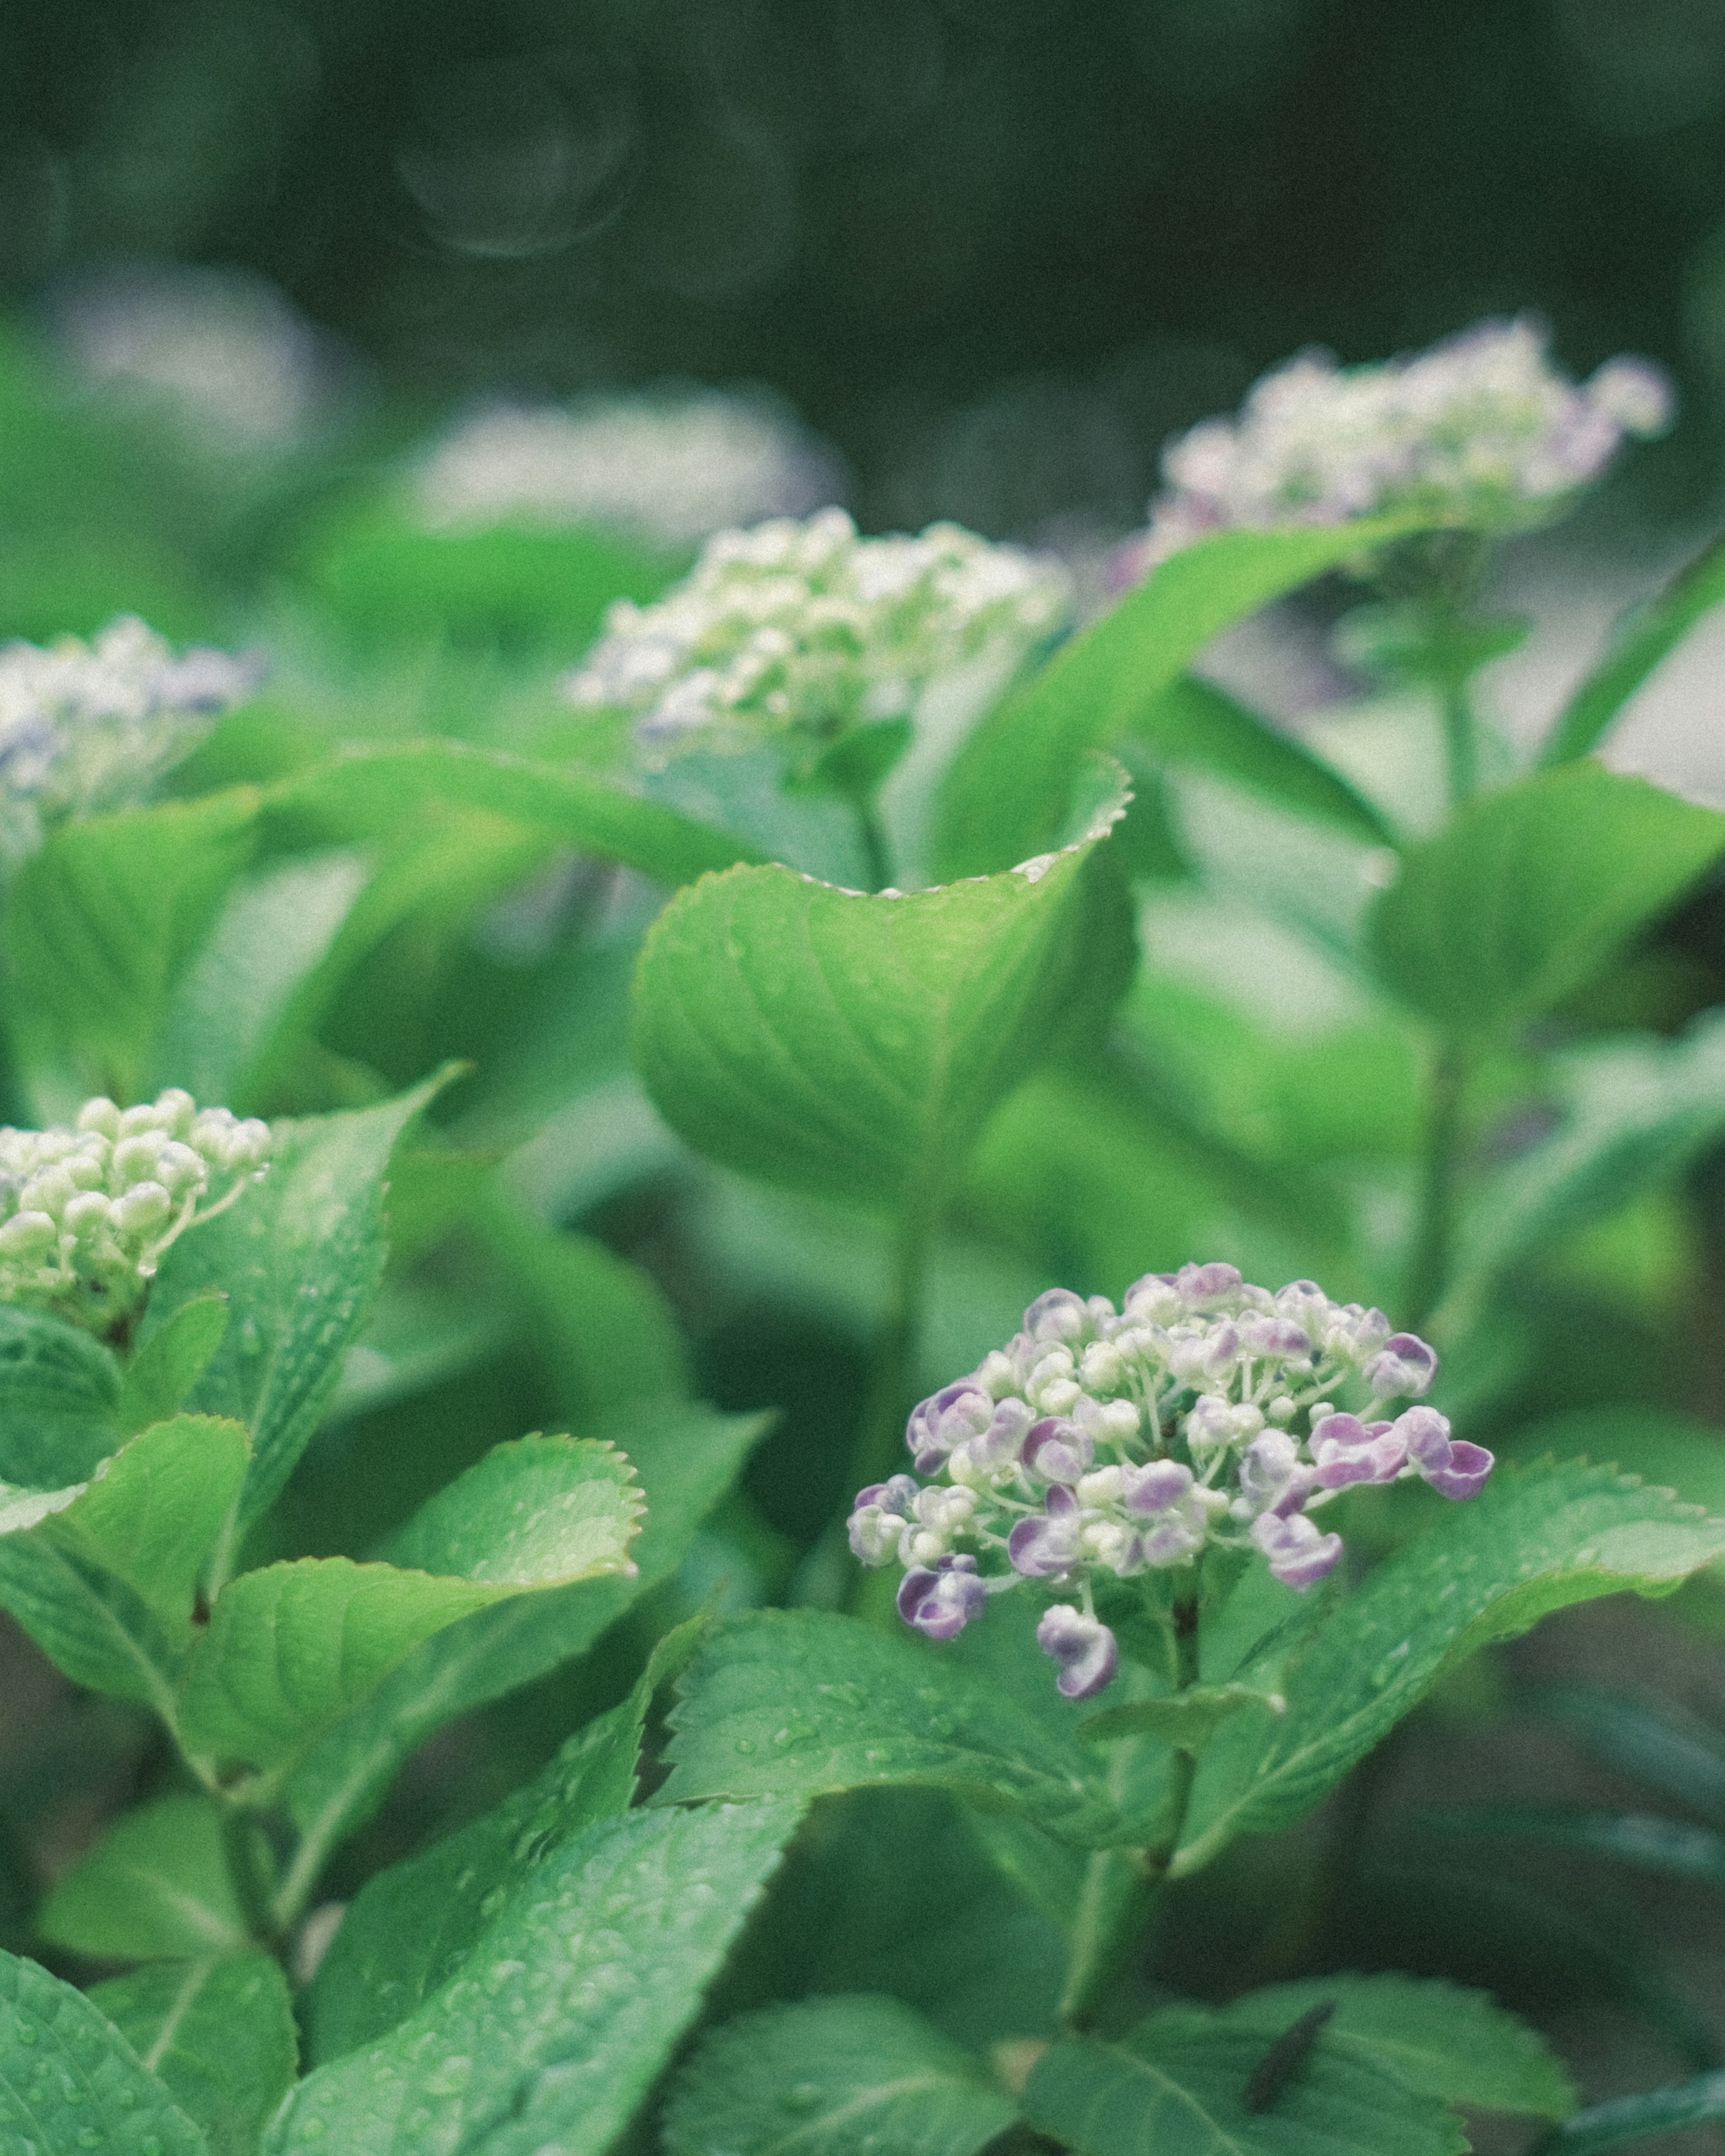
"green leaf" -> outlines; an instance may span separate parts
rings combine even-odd
[[[1200,1763],[1177,1875],[1195,1870],[1240,1832],[1266,1830],[1297,1817],[1408,1712],[1449,1662],[1492,1640],[1514,1637],[1552,1610],[1625,1588],[1651,1594],[1673,1584],[1725,1550],[1725,1524],[1607,1469],[1576,1462],[1501,1470],[1481,1496],[1435,1518],[1419,1539],[1386,1561],[1331,1614],[1286,1679],[1288,1712],[1275,1720],[1240,1716],[1222,1727]]]
[[[1725,2071],[1715,2071],[1641,2094],[1615,2099],[1577,2113],[1538,2145],[1531,2156],[1594,2156],[1688,2126],[1725,2119]]]
[[[1076,762],[1087,749],[1106,748],[1142,720],[1215,633],[1273,599],[1412,529],[1405,521],[1384,520],[1339,527],[1227,533],[1173,555],[1106,616],[1065,644],[1025,689],[994,711],[971,736],[951,767],[942,793],[939,857],[948,877],[986,873],[1046,846],[1060,824]]]
[[[47,1943],[98,1958],[116,1960],[216,1957],[243,1952],[250,1943],[246,1922],[235,1895],[223,1843],[222,1809],[214,1799],[200,1794],[171,1794],[122,1815],[55,1885],[40,1911],[37,1929]]]
[[[1527,1712],[1553,1721],[1607,1767],[1725,1826],[1725,1732],[1671,1701],[1637,1693],[1574,1685],[1548,1687],[1526,1697]],[[1666,1476],[1655,1471],[1646,1479],[1663,1482]],[[1682,1492],[1693,1500],[1699,1493],[1686,1487]]]
[[[24,2156],[88,2156],[94,2148],[106,2156],[209,2156],[203,2133],[141,2062],[129,2044],[90,2000],[31,1961],[0,1953],[0,2146]]]
[[[1588,754],[1604,736],[1630,700],[1692,629],[1725,597],[1725,540],[1715,540],[1688,564],[1651,600],[1632,610],[1618,624],[1605,656],[1578,687],[1539,751],[1540,763],[1559,766]]]
[[[1117,1816],[1093,1756],[1050,1718],[1031,1713],[1009,1692],[918,1640],[824,1612],[758,1610],[716,1625],[683,1681],[667,1753],[673,1770],[655,1802],[782,1794],[808,1799],[837,1790],[892,1784],[947,1787],[985,1806],[1020,1812],[1056,1837],[1086,1846],[1129,1840],[1143,1821]]]
[[[211,2156],[256,2156],[262,2129],[295,2078],[297,2042],[292,2006],[282,1969],[271,1955],[254,1953],[182,1964],[157,1964],[96,1984],[88,1994],[204,2133]]]
[[[1274,2101],[1260,2112],[1245,2108],[1244,2094],[1267,2048],[1263,2037],[1189,2009],[1146,2021],[1118,2042],[1070,2039],[1055,2045],[1035,2064],[1024,2092],[1022,2112],[1028,2124],[1086,2156],[1462,2156],[1468,2145],[1453,2114],[1434,2097],[1416,2092],[1367,2054],[1317,2038]]]
[[[225,1531],[247,1467],[247,1440],[238,1424],[211,1418],[184,1415],[144,1431],[100,1466],[90,1482],[39,1498],[34,1518],[23,1515],[14,1532],[0,1534],[0,1601],[64,1672],[81,1685],[151,1705],[172,1721],[174,1681],[193,1635],[195,1598],[205,1564]]]
[[[181,1741],[193,1755],[243,1760],[259,1768],[280,1768],[371,1691],[423,1641],[474,1610],[527,1590],[565,1585],[624,1568],[640,1502],[628,1460],[608,1445],[589,1440],[532,1437],[496,1447],[424,1507],[390,1545],[395,1562],[360,1564],[342,1557],[277,1563],[239,1576],[218,1594],[187,1670],[179,1713]]]
[[[680,1563],[701,1521],[726,1491],[768,1424],[765,1417],[726,1417],[698,1405],[636,1411],[620,1430],[648,1504],[644,1523],[629,1550],[637,1572],[536,1592],[479,1612],[424,1643],[366,1700],[330,1730],[297,1769],[284,1794],[302,1837],[300,1860],[313,1874],[330,1851],[374,1809],[399,1765],[424,1739],[452,1717],[521,1686],[589,1647],[635,1599],[665,1579]]]
[[[242,1421],[252,1432],[253,1460],[239,1515],[238,1527],[248,1527],[273,1502],[322,1414],[340,1375],[342,1358],[362,1330],[382,1276],[386,1250],[383,1200],[389,1156],[402,1130],[429,1101],[440,1081],[434,1081],[375,1107],[275,1125],[276,1147],[270,1169],[228,1211],[176,1242],[165,1258],[151,1296],[140,1342],[145,1347],[183,1304],[218,1289],[229,1296],[230,1322],[225,1338],[191,1397],[195,1406]]]
[[[153,1331],[126,1367],[115,1414],[121,1434],[130,1436],[176,1414],[222,1345],[228,1322],[227,1297],[213,1288],[180,1305],[165,1322]]]
[[[85,1480],[116,1446],[121,1436],[116,1411],[121,1381],[115,1358],[87,1332],[47,1313],[0,1304],[0,1484],[49,1490]]]
[[[239,788],[199,800],[121,812],[64,827],[23,867],[8,887],[0,942],[16,983],[13,1019],[28,1043],[41,1034],[38,1054],[51,1050],[69,1059],[83,1084],[125,1102],[137,1098],[173,985],[252,848],[259,798],[250,789]]]
[[[646,1086],[667,1119],[690,1143],[722,1163],[772,1181],[888,1202],[932,1204],[993,1109],[1045,1050],[1047,1034],[1084,968],[1078,901],[1085,860],[1121,811],[1117,791],[1078,844],[1007,873],[904,896],[849,893],[778,866],[737,869],[679,894],[660,916],[644,944],[634,983],[634,1051]]]
[[[279,783],[264,798],[270,820],[303,842],[398,837],[431,803],[482,810],[513,819],[568,846],[624,864],[667,884],[683,884],[702,874],[762,857],[748,843],[670,808],[568,768],[448,739],[346,748],[332,760]]]
[[[679,2077],[667,2107],[664,2132],[670,2156],[972,2156],[1014,2121],[1016,2107],[976,2059],[895,1998],[852,1994],[771,2007],[726,2025],[708,2036]]]
[[[1456,2106],[1562,2119],[1574,2111],[1577,2097],[1568,2072],[1535,2031],[1482,1992],[1395,1974],[1363,1975],[1343,1973],[1276,1985],[1236,1999],[1214,2018],[1220,2025],[1249,2030],[1271,2041],[1320,2003],[1334,2005],[1320,2041],[1327,2047],[1354,2046],[1393,2072],[1408,2088]]]
[[[693,1620],[662,1640],[643,1677],[627,1699],[575,1733],[541,1774],[495,1809],[423,1852],[372,1876],[347,1912],[305,1999],[312,2061],[320,2064],[388,2033],[456,1972],[503,1895],[514,1892],[550,1852],[596,1821],[626,1812],[633,1799],[642,1729],[654,1690],[692,1644],[701,1620]]]
[[[1077,1734],[1089,1743],[1109,1742],[1127,1735],[1153,1736],[1178,1750],[1199,1753],[1221,1723],[1247,1706],[1273,1712],[1281,1711],[1281,1698],[1246,1685],[1230,1683],[1218,1686],[1195,1686],[1183,1693],[1122,1705],[1091,1715],[1078,1725]]]
[[[1383,983],[1415,1010],[1453,1034],[1485,1033],[1545,1010],[1589,982],[1632,936],[1677,901],[1725,849],[1725,815],[1683,801],[1644,782],[1585,764],[1538,774],[1478,798],[1457,813],[1435,837],[1404,854],[1399,880],[1380,896],[1368,921],[1368,942]]]
[[[529,2156],[552,2145],[602,2152],[622,2129],[666,2061],[798,1819],[796,1804],[770,1801],[743,1806],[634,1812],[596,1823],[546,1856],[486,1924],[467,1963],[484,1980],[455,1979],[385,2038],[314,2071],[294,2091],[265,2141],[266,2156],[294,2156],[339,2148],[344,2156],[451,2156],[483,2145],[486,2156]]]
[[[1465,1839],[1505,1837],[1590,1856],[1658,1875],[1725,1887],[1725,1836],[1706,1828],[1651,1814],[1619,1813],[1576,1807],[1504,1804],[1430,1811],[1421,1815],[1421,1824],[1435,1832]]]

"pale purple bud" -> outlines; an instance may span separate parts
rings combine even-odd
[[[1250,1530],[1254,1541],[1269,1559],[1271,1574],[1284,1584],[1301,1590],[1316,1584],[1332,1570],[1343,1553],[1342,1537],[1337,1533],[1323,1534],[1307,1516],[1297,1513],[1287,1518],[1268,1513],[1255,1521]]]
[[[1418,1396],[1428,1390],[1436,1374],[1439,1362],[1434,1349],[1414,1335],[1399,1332],[1390,1337],[1384,1345],[1365,1365],[1362,1374],[1375,1398],[1384,1399],[1403,1396]]]
[[[1068,1289],[1056,1288],[1045,1291],[1024,1311],[1024,1329],[1034,1341],[1074,1343],[1085,1338],[1093,1329],[1094,1317],[1083,1299]]]
[[[1270,1428],[1255,1439],[1240,1456],[1239,1472],[1240,1496],[1235,1508],[1238,1517],[1250,1518],[1261,1514],[1282,1515],[1298,1509],[1312,1487],[1312,1471],[1300,1459],[1295,1440],[1286,1431]]]
[[[1125,1510],[1138,1517],[1162,1513],[1184,1496],[1193,1486],[1194,1477],[1190,1468],[1177,1461],[1163,1459],[1139,1466],[1129,1466],[1123,1471],[1122,1502]]]
[[[1062,1418],[1047,1417],[1033,1424],[1024,1441],[1021,1460],[1028,1471],[1045,1482],[1074,1485],[1093,1463],[1095,1450],[1093,1439],[1076,1424]]]
[[[1203,1264],[1189,1263],[1180,1267],[1174,1281],[1182,1302],[1189,1311],[1202,1312],[1220,1308],[1236,1296],[1242,1285],[1242,1276],[1237,1267],[1219,1261]]]
[[[1658,435],[1669,427],[1676,413],[1676,396],[1669,377],[1654,363],[1630,356],[1619,356],[1599,367],[1584,385],[1585,395],[1626,434],[1643,438]]]
[[[1483,1486],[1494,1465],[1494,1456],[1488,1450],[1467,1441],[1452,1440],[1448,1419],[1430,1407],[1418,1406],[1405,1410],[1393,1426],[1406,1445],[1408,1455],[1421,1478],[1446,1497],[1458,1501],[1474,1496]]]
[[[1381,1311],[1352,1304],[1333,1308],[1325,1343],[1355,1360],[1364,1360],[1383,1346],[1390,1336],[1390,1322]]]
[[[953,1445],[988,1429],[994,1413],[994,1399],[970,1377],[956,1381],[914,1408],[906,1424],[906,1442],[920,1474],[936,1473]]]
[[[999,1404],[986,1430],[955,1446],[949,1462],[955,1478],[964,1481],[985,1479],[1013,1466],[1018,1460],[1026,1435],[1034,1423],[1033,1411],[1023,1399],[1010,1396]]]
[[[1048,1491],[1044,1515],[1024,1517],[1015,1523],[1008,1537],[1008,1555],[1014,1569],[1027,1578],[1051,1578],[1069,1571],[1079,1557],[1081,1513],[1070,1491],[1057,1487]]]
[[[1122,1309],[1127,1315],[1142,1322],[1165,1324],[1180,1314],[1183,1306],[1173,1274],[1143,1275],[1128,1288],[1122,1300]]]
[[[1253,1357],[1267,1357],[1284,1360],[1310,1358],[1312,1342],[1302,1326],[1285,1317],[1254,1316],[1245,1320],[1240,1328],[1240,1337],[1246,1352]]]
[[[1182,1509],[1159,1519],[1140,1536],[1137,1553],[1142,1562],[1152,1567],[1163,1567],[1183,1562],[1200,1551],[1206,1538],[1204,1523]]]
[[[963,1555],[942,1558],[936,1569],[919,1568],[906,1573],[896,1602],[900,1616],[935,1641],[946,1641],[954,1637],[985,1608],[988,1590],[977,1573],[975,1558]]]
[[[1317,1464],[1316,1482],[1320,1488],[1333,1491],[1357,1482],[1384,1483],[1394,1481],[1408,1460],[1405,1435],[1387,1420],[1366,1424],[1350,1414],[1332,1414],[1314,1424],[1312,1435],[1312,1454]]]
[[[1055,1604],[1045,1612],[1038,1625],[1037,1645],[1059,1666],[1057,1688],[1067,1699],[1081,1700],[1093,1697],[1111,1681],[1117,1666],[1117,1644],[1110,1629],[1070,1604]]]
[[[920,1487],[908,1475],[896,1475],[887,1483],[869,1486],[858,1492],[848,1527],[848,1537],[853,1553],[865,1564],[877,1566],[886,1562],[898,1548],[905,1522],[912,1517]]]
[[[1241,1340],[1238,1328],[1230,1322],[1224,1322],[1197,1338],[1175,1341],[1168,1354],[1168,1365],[1171,1373],[1183,1383],[1194,1384],[1225,1377],[1239,1358]]]

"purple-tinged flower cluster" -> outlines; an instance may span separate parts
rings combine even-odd
[[[901,1564],[899,1614],[933,1640],[950,1640],[983,1612],[991,1595],[1029,1581],[1078,1595],[1048,1609],[1037,1631],[1065,1697],[1087,1698],[1111,1680],[1118,1656],[1113,1635],[1096,1614],[1092,1583],[1100,1576],[1124,1580],[1193,1564],[1209,1547],[1260,1551],[1276,1579],[1303,1590],[1328,1574],[1343,1555],[1342,1538],[1312,1517],[1347,1487],[1419,1477],[1451,1500],[1474,1496],[1493,1466],[1490,1452],[1453,1436],[1445,1417],[1419,1400],[1437,1373],[1434,1350],[1373,1309],[1335,1303],[1310,1281],[1272,1291],[1245,1283],[1234,1266],[1214,1262],[1141,1278],[1121,1303],[1050,1289],[1025,1311],[1024,1331],[913,1411],[906,1434],[914,1469],[860,1491],[849,1524],[850,1548],[865,1565]],[[1351,1392],[1358,1411],[1336,1404]]]
[[[1327,352],[1307,351],[1260,379],[1235,418],[1207,420],[1169,445],[1163,459],[1168,489],[1153,503],[1150,533],[1137,558],[1141,569],[1217,531],[1293,524],[1332,526],[1403,509],[1470,528],[1499,531],[1543,521],[1604,470],[1626,438],[1658,435],[1670,424],[1675,402],[1669,379],[1648,361],[1615,357],[1578,387],[1551,364],[1542,326],[1523,319],[1486,321],[1409,357],[1343,370]]]

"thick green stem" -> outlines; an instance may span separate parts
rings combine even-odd
[[[893,1276],[887,1309],[875,1342],[868,1396],[853,1450],[847,1503],[854,1488],[883,1480],[904,1466],[903,1422],[908,1408],[928,1250],[935,1223],[933,1211],[913,1199],[900,1224],[894,1250]]]
[[[1097,1851],[1090,1859],[1070,1936],[1067,1969],[1059,2011],[1062,2026],[1079,2030],[1089,2025],[1142,1937],[1165,1886],[1183,1830],[1196,1774],[1196,1753],[1181,1748],[1173,1753],[1168,1792],[1155,1839],[1144,1849]],[[1171,1630],[1174,1690],[1185,1691],[1199,1681],[1199,1606],[1195,1591],[1173,1604]]]
[[[234,1804],[226,1810],[223,1820],[223,1840],[228,1870],[235,1895],[250,1933],[259,1943],[275,1949],[280,1943],[283,1928],[276,1912],[273,1860],[261,1826],[251,1813]]]
[[[1421,1163],[1418,1207],[1404,1291],[1403,1322],[1416,1332],[1441,1301],[1449,1281],[1453,1253],[1455,1176],[1463,1099],[1467,1076],[1466,1057],[1454,1042],[1440,1045],[1432,1059],[1427,1082],[1426,1123]]]
[[[894,886],[894,870],[891,846],[873,794],[854,796],[852,805],[868,870],[869,888],[875,892]]]

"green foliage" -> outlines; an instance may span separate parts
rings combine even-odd
[[[1547,1009],[1588,983],[1626,942],[1687,891],[1725,847],[1725,816],[1588,763],[1523,779],[1471,803],[1436,836],[1405,853],[1399,880],[1376,901],[1367,931],[1373,960],[1387,987],[1445,1032],[1468,1035],[1491,1031]]]
[[[124,1815],[57,1881],[38,1916],[38,1931],[46,1943],[99,1959],[213,1958],[242,1952],[248,1944],[246,1918],[235,1897],[228,1864],[221,1807],[207,1795],[167,1795]]]
[[[203,2132],[211,2156],[255,2156],[263,2128],[292,2082],[297,2069],[297,2041],[288,1985],[279,1964],[266,1953],[246,1953],[185,1964],[159,1964],[98,1984],[90,1997]]]
[[[86,1479],[119,1443],[121,1381],[113,1355],[85,1331],[46,1312],[0,1306],[0,1482],[45,1491]]]
[[[667,2108],[665,2139],[673,2156],[972,2156],[1013,2122],[1016,2107],[975,2059],[896,1999],[850,1995],[774,2007],[727,2025],[709,2036],[680,2077]]]
[[[1538,2156],[1604,2156],[1604,2153],[1690,2126],[1698,2126],[1725,2119],[1725,2073],[1715,2071],[1641,2094],[1612,2100],[1576,2114],[1538,2145]]]
[[[225,1337],[228,1319],[228,1300],[219,1290],[212,1290],[181,1304],[168,1320],[155,1330],[126,1368],[114,1413],[122,1435],[132,1435],[175,1414],[210,1363]]]

